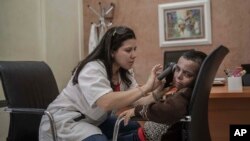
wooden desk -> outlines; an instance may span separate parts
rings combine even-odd
[[[219,98],[224,98],[222,99],[227,98],[250,98],[250,86],[246,87],[243,87],[243,91],[241,92],[228,92],[227,87],[228,86],[214,86],[216,87],[212,87],[210,97],[210,99]]]
[[[243,92],[228,92],[227,87],[228,86],[217,86],[212,88],[209,101],[209,126],[212,139],[212,141],[229,141],[229,125],[232,124],[250,124],[250,87],[245,87],[243,88]],[[202,124],[201,127],[202,129]]]

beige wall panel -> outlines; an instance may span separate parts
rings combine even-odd
[[[60,91],[65,87],[71,75],[71,71],[77,64],[83,55],[83,17],[82,0],[30,0],[0,0],[0,60],[34,60],[45,61],[51,68],[55,76]],[[8,116],[3,113],[1,108],[0,115],[0,123],[1,127],[0,134],[0,140],[6,140],[8,129]],[[0,100],[4,99],[2,88],[0,84]]]

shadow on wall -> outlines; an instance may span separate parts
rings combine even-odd
[[[9,124],[9,113],[3,111],[4,108],[0,108],[0,126],[1,124],[0,133],[0,141],[2,141],[6,140],[6,138],[8,134],[8,130],[9,126],[8,128]]]
[[[1,107],[2,106],[3,106],[0,102],[0,125],[1,125],[0,132],[0,141],[2,141],[6,140],[7,134],[8,136],[9,117],[9,113],[5,112],[4,111],[4,107]],[[1,102],[5,100],[3,92],[1,80],[0,81],[0,100]]]

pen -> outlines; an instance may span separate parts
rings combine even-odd
[[[232,76],[231,75],[230,71],[227,67],[227,69],[224,69],[224,71],[227,76],[228,77]]]

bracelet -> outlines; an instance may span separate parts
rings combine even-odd
[[[139,89],[138,90],[142,93],[141,94],[143,97],[146,96],[144,91],[143,91],[141,87],[135,87]]]
[[[160,101],[160,97],[157,97],[156,93],[153,91],[152,94],[154,100],[156,101]]]

